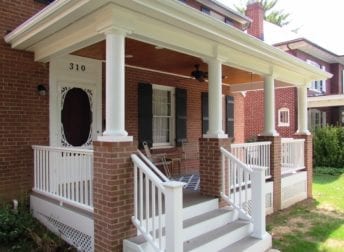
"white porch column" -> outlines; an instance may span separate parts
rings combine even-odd
[[[110,28],[104,31],[106,38],[106,97],[105,118],[106,122],[105,131],[103,132],[103,136],[98,137],[98,141],[133,141],[132,137],[128,135],[127,131],[125,129],[125,39],[126,31]]]
[[[302,85],[297,88],[298,100],[298,129],[296,133],[296,134],[305,135],[310,135],[310,133],[308,129],[308,122],[307,103],[307,87],[306,85]]]
[[[218,59],[215,58],[207,60],[208,66],[208,100],[209,122],[209,129],[206,135],[203,136],[206,138],[227,138],[228,136],[224,132],[222,128],[222,62]]]
[[[263,135],[268,136],[277,136],[279,135],[275,129],[275,89],[274,80],[273,76],[269,75],[270,76],[265,76],[264,83],[264,130]]]

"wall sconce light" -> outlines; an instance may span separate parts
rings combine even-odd
[[[47,90],[45,86],[41,84],[40,83],[37,87],[37,92],[38,90],[39,95],[44,96],[47,94]]]

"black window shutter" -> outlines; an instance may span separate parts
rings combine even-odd
[[[234,137],[234,98],[231,96],[226,96],[226,133],[228,136],[229,137]]]
[[[209,126],[208,109],[208,93],[206,92],[202,92],[201,97],[201,103],[202,121],[202,134],[206,134],[208,130]]]
[[[153,142],[152,129],[152,117],[153,119],[152,110],[152,85],[148,83],[139,83],[138,88],[138,115],[139,123],[138,121],[139,130],[138,134],[139,148],[142,148],[142,141],[146,141],[151,148]]]
[[[183,140],[185,141],[187,137],[187,90],[185,89],[176,88],[175,91],[176,112],[176,146],[181,146]]]

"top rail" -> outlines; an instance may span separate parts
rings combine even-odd
[[[95,152],[91,149],[77,148],[63,147],[45,146],[38,145],[34,145],[31,147],[35,150],[44,150],[53,151],[66,152],[70,152],[80,154],[92,154]]]
[[[231,153],[229,151],[222,147],[220,147],[220,150],[222,154],[234,161],[242,167],[242,168],[251,173],[253,172],[252,168],[250,168],[247,164],[243,163],[243,162]]]

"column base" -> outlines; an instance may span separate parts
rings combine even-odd
[[[223,133],[206,133],[208,134],[204,134],[203,137],[204,138],[208,138],[223,139],[228,138],[228,135]]]
[[[133,142],[133,136],[127,136],[111,135],[102,135],[104,136],[99,136],[97,137],[97,141],[104,142]]]
[[[311,132],[308,130],[297,130],[295,134],[296,135],[302,135],[300,136],[304,135],[302,136],[308,135],[306,136],[311,135]]]
[[[274,130],[270,132],[264,132],[259,135],[260,136],[269,136],[274,137],[279,136],[279,133],[275,130]]]

